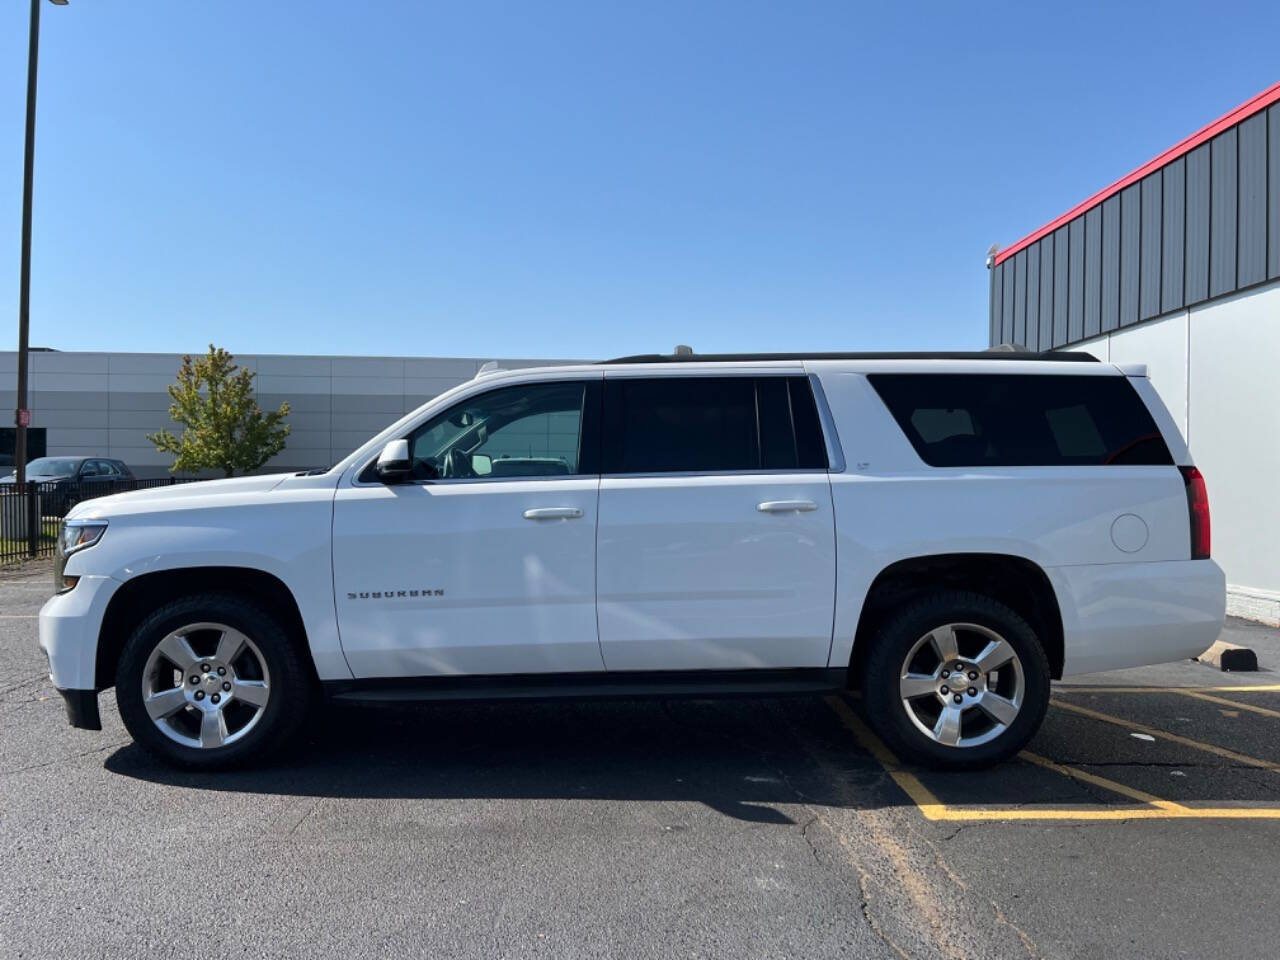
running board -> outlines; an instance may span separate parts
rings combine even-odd
[[[844,668],[811,668],[807,669],[775,670],[620,672],[462,676],[439,676],[323,681],[324,694],[334,700],[372,702],[539,700],[569,699],[770,697],[793,695],[816,695],[845,688],[847,672]]]

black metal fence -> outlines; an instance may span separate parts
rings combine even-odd
[[[108,482],[78,481],[27,482],[21,485],[14,483],[0,484],[0,565],[35,558],[50,557],[54,555],[60,521],[74,505],[88,499],[134,490],[196,481],[184,478],[169,477],[157,479],[115,478]]]

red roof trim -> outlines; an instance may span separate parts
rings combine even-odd
[[[1270,87],[1185,139],[1119,180],[1095,194],[1057,218],[997,254],[994,263],[999,264],[1128,186],[1192,150],[1221,132],[1280,100],[1280,82]]]

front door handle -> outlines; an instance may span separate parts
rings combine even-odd
[[[757,509],[761,512],[772,513],[795,512],[809,512],[817,510],[817,504],[810,500],[778,500],[758,503]]]
[[[580,518],[584,515],[582,510],[574,507],[564,506],[560,507],[553,507],[531,508],[523,512],[523,518],[532,520],[553,519],[567,519]]]

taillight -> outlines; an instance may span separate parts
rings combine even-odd
[[[1211,528],[1209,503],[1204,478],[1195,466],[1182,466],[1180,470],[1184,478],[1189,510],[1191,554],[1191,559],[1206,559],[1210,558],[1211,542]]]

